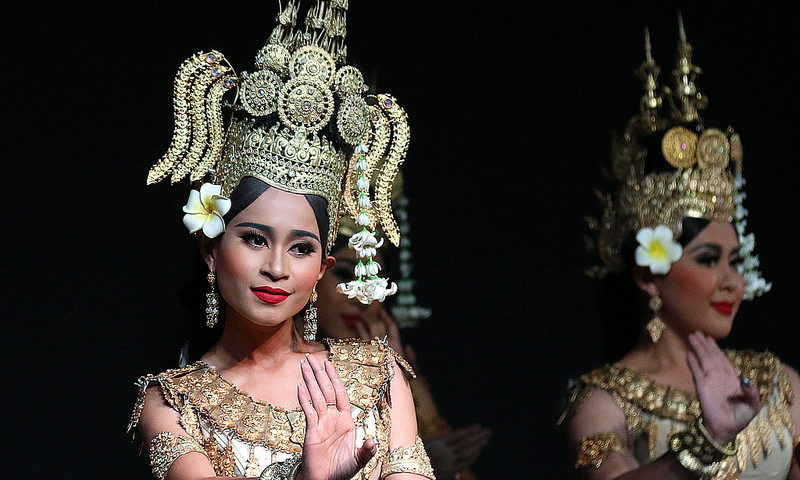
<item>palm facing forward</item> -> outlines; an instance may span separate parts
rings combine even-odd
[[[374,454],[376,449],[374,440],[368,438],[361,447],[356,447],[356,434],[347,393],[332,364],[327,360],[321,364],[314,356],[306,355],[306,360],[300,364],[305,386],[298,385],[298,398],[306,417],[307,426],[303,449],[302,466],[298,479],[307,480],[345,480],[354,476],[369,460]]]

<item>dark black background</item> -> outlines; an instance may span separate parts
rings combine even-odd
[[[473,470],[483,479],[570,475],[556,436],[557,404],[566,380],[604,361],[591,284],[580,273],[593,260],[583,251],[583,215],[597,212],[591,190],[599,178],[598,163],[607,157],[611,133],[636,111],[641,83],[631,72],[642,60],[642,28],[650,24],[656,60],[665,72],[671,71],[677,34],[676,9],[681,6],[697,64],[707,71],[697,82],[712,101],[708,111],[732,124],[744,139],[750,229],[756,232],[763,269],[774,291],[742,307],[728,345],[772,350],[791,364],[800,365],[795,305],[797,234],[797,152],[796,9],[787,2],[716,3],[646,6],[644,2],[560,3],[543,10],[530,3],[488,2],[469,7],[465,2],[353,1],[348,16],[349,59],[382,91],[392,92],[409,113],[413,141],[404,170],[412,223],[419,300],[435,312],[411,336],[445,416],[457,427],[477,421],[493,428],[494,436]],[[171,80],[180,62],[198,50],[218,49],[240,70],[252,68],[252,58],[273,26],[273,2],[72,2],[44,8],[35,4],[6,13],[4,129],[2,147],[5,194],[2,216],[5,363],[3,393],[13,403],[3,412],[6,477],[45,475],[61,478],[148,478],[123,431],[135,396],[135,377],[174,365],[181,340],[177,291],[190,276],[196,248],[179,220],[188,185],[145,187],[146,171],[167,148],[172,130]]]

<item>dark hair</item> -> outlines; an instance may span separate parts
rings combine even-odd
[[[606,348],[606,361],[616,361],[629,351],[635,343],[642,329],[641,292],[634,280],[632,273],[634,253],[638,244],[635,239],[635,233],[631,233],[623,244],[621,254],[629,267],[622,272],[610,274],[599,282],[597,294],[598,307],[601,318]],[[682,222],[682,233],[677,241],[683,246],[687,245],[693,239],[711,222],[707,219],[685,217]]]
[[[230,194],[231,204],[231,208],[224,217],[226,225],[237,215],[251,204],[265,192],[271,186],[260,180],[254,177],[247,176],[241,179],[239,183]],[[323,256],[326,254],[327,242],[330,221],[327,210],[328,202],[320,196],[311,194],[303,194],[313,211],[320,234],[320,238],[322,245]]]
[[[206,328],[204,319],[206,298],[205,294],[209,288],[206,278],[208,270],[204,261],[198,257],[195,263],[192,278],[179,290],[178,295],[180,300],[187,312],[184,324],[184,331],[188,339],[182,353],[189,362],[197,360],[218,340],[225,322],[225,301],[220,297],[221,305],[218,325],[212,329]],[[231,208],[223,218],[226,224],[263,194],[271,186],[254,177],[244,177],[230,194]],[[329,219],[327,211],[327,201],[320,196],[309,194],[303,195],[313,210],[320,234],[323,256],[326,256],[327,241],[329,226]]]

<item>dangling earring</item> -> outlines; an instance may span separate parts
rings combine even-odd
[[[309,304],[304,315],[304,333],[303,338],[307,341],[311,341],[315,339],[317,328],[317,309],[315,303],[318,296],[314,286],[314,288],[309,299]]]
[[[212,328],[217,324],[219,315],[219,297],[214,287],[215,280],[215,276],[213,272],[209,272],[207,276],[207,280],[210,286],[211,290],[210,292],[206,293],[207,304],[206,309],[206,324],[208,328]]]
[[[658,312],[662,307],[662,299],[657,295],[650,297],[649,303],[649,307],[653,312],[653,316],[647,324],[646,327],[653,343],[657,343],[662,333],[666,326],[659,316]]]

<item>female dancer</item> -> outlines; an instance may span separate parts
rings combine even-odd
[[[408,141],[405,114],[390,95],[364,98],[363,78],[356,68],[344,65],[345,2],[320,1],[309,9],[303,30],[296,29],[299,2],[291,2],[278,14],[278,24],[256,58],[256,72],[236,76],[220,52],[198,53],[183,64],[175,82],[176,133],[169,151],[149,173],[148,184],[172,175],[173,183],[189,173],[194,181],[213,174],[213,182],[191,192],[183,222],[197,236],[202,256],[210,271],[206,325],[223,324],[220,338],[197,363],[141,378],[141,393],[128,429],[138,429],[157,478],[182,479],[233,477],[333,479],[434,478],[416,427],[413,400],[401,366],[408,366],[384,341],[313,341],[316,328],[315,286],[336,261],[326,253],[336,235],[340,202],[351,200],[341,188],[368,170],[371,157],[389,151],[384,181],[390,185]],[[392,294],[395,289],[371,270],[338,289],[366,304]],[[369,195],[359,187],[361,235],[354,239],[364,263],[372,265],[377,241],[370,230]],[[226,132],[222,129],[221,104],[223,92],[239,84],[232,123]],[[298,335],[291,319],[306,306],[304,336]],[[345,153],[355,150],[348,169]],[[381,206],[380,191],[374,200]]]
[[[707,103],[693,82],[698,70],[691,62],[691,50],[681,26],[675,89],[665,92],[673,111],[670,121],[657,116],[662,100],[656,89],[657,68],[649,54],[639,71],[646,85],[641,114],[632,119],[614,153],[612,170],[615,184],[607,197],[603,218],[593,226],[598,232],[596,247],[605,265],[595,270],[615,292],[612,301],[638,311],[631,317],[638,325],[633,346],[618,362],[584,374],[571,390],[563,418],[567,442],[585,479],[635,478],[800,478],[796,454],[800,421],[800,406],[792,394],[800,390],[800,376],[771,354],[720,350],[715,341],[727,337],[741,300],[758,295],[770,287],[759,276],[757,259],[752,256],[753,237],[744,233],[740,170],[742,158],[738,135],[705,126],[697,113]]]

